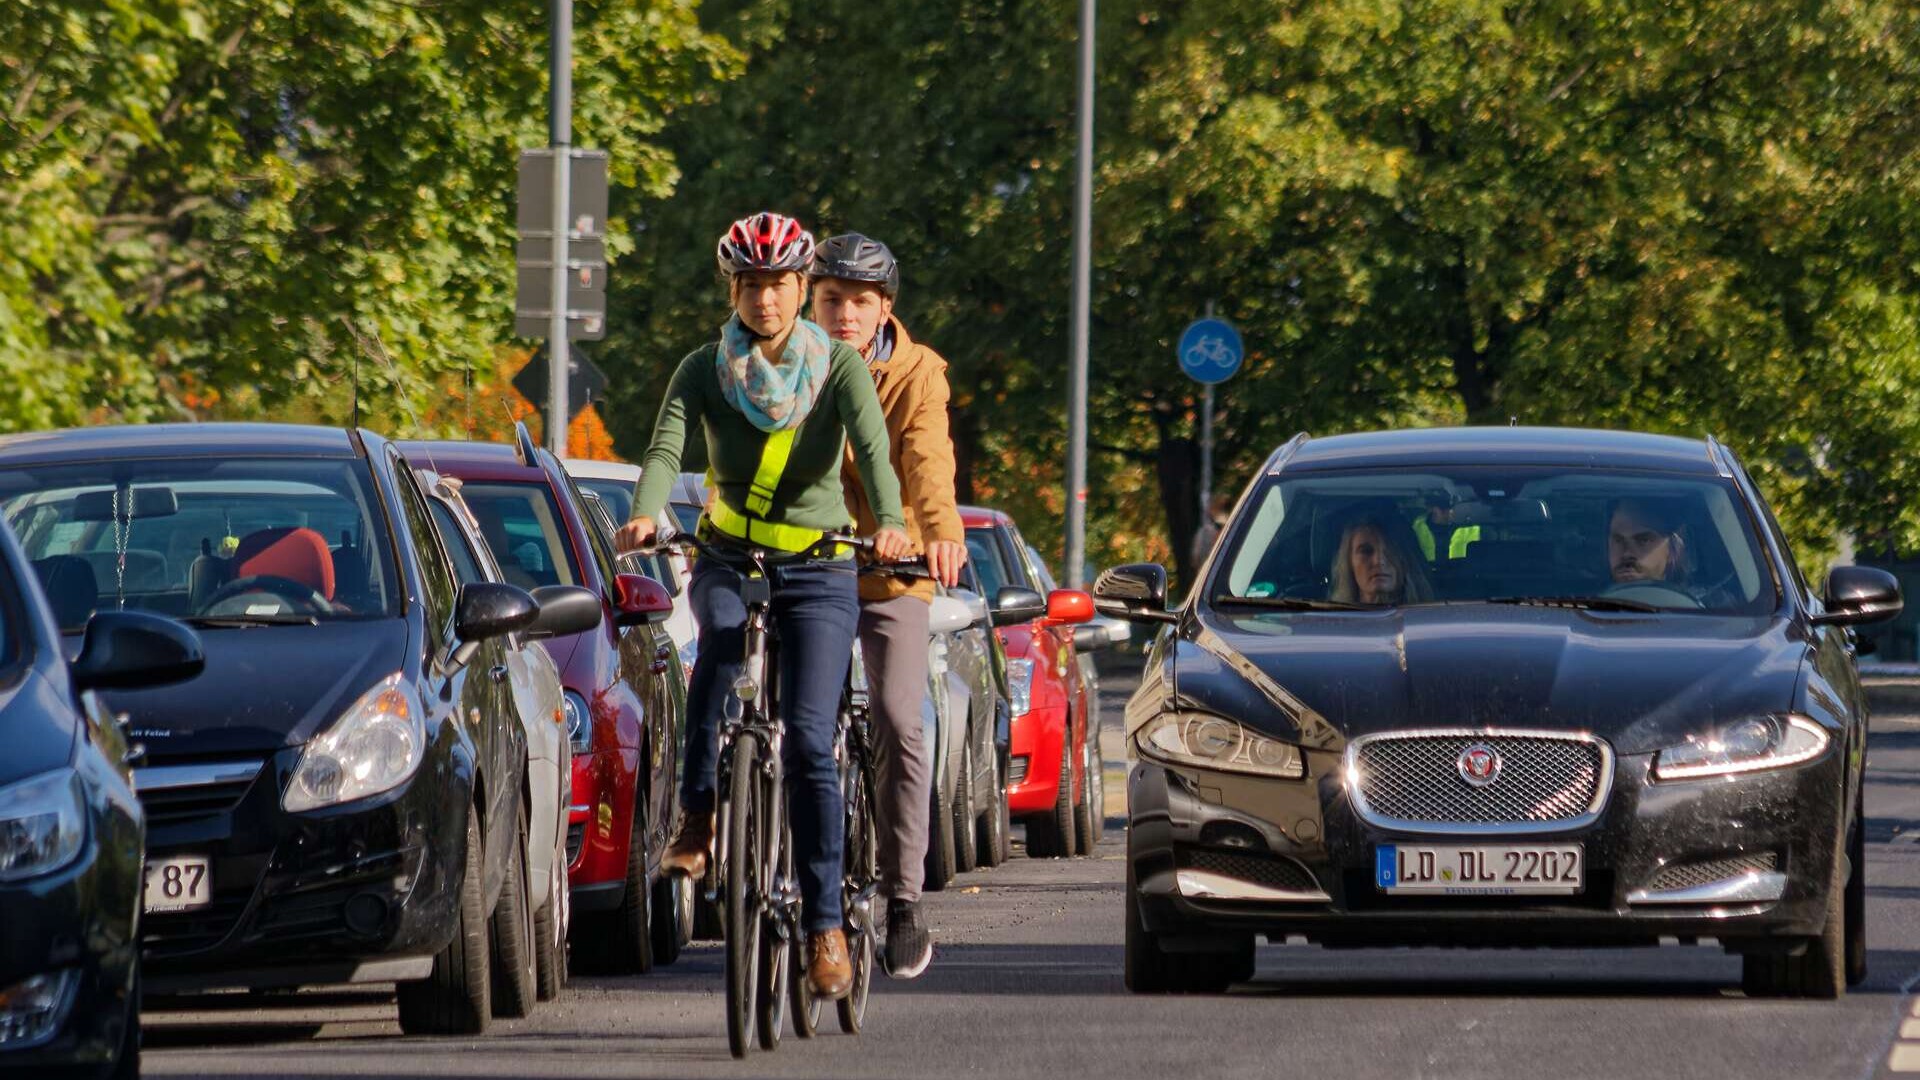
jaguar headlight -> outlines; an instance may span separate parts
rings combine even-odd
[[[1297,779],[1305,776],[1304,755],[1298,746],[1265,736],[1233,720],[1211,714],[1191,713],[1169,713],[1157,717],[1137,732],[1134,743],[1142,756],[1165,763],[1262,776]]]
[[[406,688],[398,672],[370,688],[332,726],[305,746],[282,799],[287,812],[300,812],[348,802],[386,792],[410,778],[424,757],[425,730],[421,708]]]
[[[1831,741],[1825,729],[1807,717],[1790,714],[1744,719],[1727,724],[1703,737],[1690,737],[1687,742],[1661,750],[1657,756],[1654,771],[1657,780],[1673,780],[1738,774],[1792,766],[1820,757]]]
[[[574,754],[585,754],[591,749],[593,730],[591,712],[584,698],[573,690],[563,692],[566,725],[571,749]]]
[[[69,768],[61,768],[0,788],[0,882],[18,881],[57,871],[77,859],[83,846],[87,828],[84,795],[78,773]]]

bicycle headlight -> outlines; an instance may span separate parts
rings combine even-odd
[[[305,746],[283,797],[283,808],[292,813],[335,805],[383,793],[406,781],[418,767],[424,755],[425,732],[422,710],[405,687],[402,676],[396,672],[365,692],[332,726]]]
[[[87,832],[84,795],[78,772],[64,767],[0,788],[0,881],[18,881],[57,871],[78,858]]]
[[[1809,761],[1823,754],[1830,742],[1830,736],[1819,724],[1804,716],[1790,714],[1738,720],[1725,725],[1703,737],[1690,737],[1687,742],[1659,751],[1653,772],[1659,781],[1739,774],[1785,767]]]
[[[1167,713],[1153,719],[1136,733],[1134,743],[1142,756],[1165,763],[1262,776],[1298,779],[1305,776],[1304,755],[1298,746],[1265,736],[1231,719],[1204,713]]]

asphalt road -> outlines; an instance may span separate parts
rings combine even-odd
[[[1030,1076],[1061,1080],[1128,1077],[1621,1077],[1858,1078],[1920,1071],[1920,930],[1920,687],[1917,683],[1876,712],[1869,761],[1870,982],[1839,1002],[1748,1001],[1738,990],[1739,963],[1708,947],[1579,952],[1327,951],[1303,945],[1262,947],[1256,981],[1217,997],[1146,998],[1127,995],[1121,982],[1120,770],[1117,733],[1108,731],[1110,829],[1095,859],[1014,862],[969,876],[927,901],[939,946],[934,966],[921,981],[877,984],[861,1037],[832,1034],[733,1062],[725,1044],[719,955],[713,946],[695,946],[674,967],[644,978],[576,978],[561,1001],[477,1039],[408,1039],[399,1035],[391,995],[354,989],[308,992],[261,1004],[251,998],[148,1003],[147,1076],[370,1077],[861,1077]],[[1107,717],[1116,726],[1128,680],[1109,677]]]

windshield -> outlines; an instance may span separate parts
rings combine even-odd
[[[355,459],[192,458],[93,462],[0,471],[0,501],[40,579],[63,632],[79,632],[96,610],[143,610],[186,619],[307,622],[398,615],[390,543],[365,464]]]
[[[1011,571],[994,528],[967,528],[966,539],[970,562],[976,567],[985,596],[991,598],[997,596],[1001,589],[1018,583]]]
[[[582,489],[600,497],[611,519],[616,525],[626,522],[630,517],[634,492],[634,484],[610,478],[576,478],[575,482]]]
[[[1208,595],[1220,606],[1367,606],[1462,602],[1535,603],[1617,609],[1763,613],[1779,602],[1774,573],[1755,537],[1752,520],[1731,480],[1543,466],[1529,469],[1464,468],[1316,473],[1269,479],[1249,500],[1231,527],[1230,548],[1208,586]]]
[[[462,497],[479,524],[480,530],[508,582],[529,589],[540,586],[577,584],[582,577],[570,544],[565,539],[559,511],[550,488],[544,483],[500,482],[466,482],[461,487]]]

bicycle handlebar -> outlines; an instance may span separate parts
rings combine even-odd
[[[691,531],[682,531],[638,548],[618,554],[617,559],[639,558],[675,551],[691,551],[696,554],[708,555],[724,561],[745,558],[758,562],[775,553],[758,546],[725,546],[703,539]],[[870,539],[843,533],[828,532],[804,551],[777,553],[786,558],[811,558],[832,556],[837,548],[846,547],[871,553],[875,543]]]

